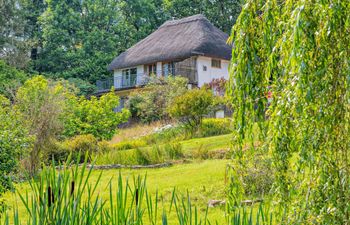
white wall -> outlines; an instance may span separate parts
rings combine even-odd
[[[206,83],[210,83],[213,79],[218,78],[225,78],[227,81],[229,78],[229,74],[228,69],[229,65],[229,61],[225,60],[221,60],[221,68],[213,68],[211,65],[211,58],[207,57],[199,56],[197,59],[198,82],[198,86],[201,87]],[[203,67],[206,66],[207,70],[205,72],[203,68]]]
[[[144,71],[144,65],[140,65],[138,66],[137,67],[137,76],[138,74],[137,79],[137,85],[138,85],[142,84],[143,80],[141,79],[143,79]]]
[[[156,66],[157,77],[161,77],[162,75],[162,62],[158,62],[157,61]]]

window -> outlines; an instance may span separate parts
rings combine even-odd
[[[167,77],[167,76],[171,75],[175,75],[175,64],[174,62],[171,62],[167,63],[163,63],[162,72],[163,76]]]
[[[207,66],[204,65],[203,67],[203,71],[207,71]]]
[[[136,84],[137,72],[137,68],[132,68],[130,69],[126,69],[122,70],[122,79],[121,86],[124,87],[128,87],[135,86]]]
[[[156,64],[148,64],[150,65],[145,65],[144,68],[145,74],[149,75],[156,74],[157,74],[156,68]]]
[[[221,60],[216,59],[212,59],[212,63],[211,61],[212,67],[217,68],[221,68]]]

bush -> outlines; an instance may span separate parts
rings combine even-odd
[[[135,159],[138,165],[147,165],[151,164],[150,156],[147,151],[142,150],[138,148],[135,151]]]
[[[179,143],[173,143],[169,144],[166,144],[164,147],[164,151],[169,159],[173,160],[176,159],[180,159],[184,157],[183,149],[181,144]]]
[[[92,153],[94,153],[98,152],[98,141],[93,135],[89,134],[87,135],[80,135],[76,136],[71,139],[65,141],[61,144],[63,148],[64,149],[71,154],[73,159],[79,162],[84,162],[85,157],[87,157],[89,162],[91,162],[91,157]],[[78,158],[79,156],[80,154],[80,159]]]
[[[64,125],[65,128],[63,134],[66,137],[71,137],[77,135],[82,135],[91,134],[100,140],[107,140],[111,139],[114,135],[116,131],[118,125],[127,121],[130,115],[129,111],[125,109],[118,113],[114,112],[115,107],[119,106],[119,98],[112,89],[109,93],[104,95],[99,98],[93,96],[89,99],[82,97],[77,98],[73,97],[70,99],[69,106],[70,108],[68,113],[67,111],[67,118]]]
[[[70,151],[63,143],[56,140],[54,141],[50,141],[50,143],[46,145],[44,150],[43,153],[43,161],[44,161],[46,165],[50,165],[52,161],[56,164],[62,163],[66,161],[69,156],[71,152]]]
[[[204,146],[202,144],[199,148],[192,153],[192,157],[195,159],[200,159],[205,160],[210,158],[209,150]]]
[[[156,145],[152,147],[152,148],[149,152],[148,157],[149,155],[149,160],[150,164],[153,164],[162,163],[166,160],[166,156],[164,150],[160,146]]]
[[[243,167],[237,167],[236,169],[241,179],[244,191],[245,194],[249,196],[254,196],[261,197],[269,193],[271,189],[274,182],[275,173],[272,164],[272,158],[268,155],[259,150],[258,149],[255,153],[251,153],[249,159],[246,159]]]
[[[201,122],[203,117],[210,112],[214,101],[214,97],[212,92],[204,89],[194,89],[187,92],[183,95],[179,96],[175,98],[172,105],[168,109],[169,114],[172,118],[177,119],[185,124],[189,128],[193,131],[197,129]]]
[[[203,119],[202,123],[200,125],[199,132],[198,132],[200,137],[206,137],[220,135],[228,134],[232,132],[231,120],[227,118],[220,119],[214,118],[205,118],[207,119]]]
[[[7,190],[12,188],[11,176],[18,167],[18,162],[21,157],[32,147],[33,139],[20,121],[19,116],[11,106],[10,101],[6,98],[0,95],[0,196]]]
[[[8,98],[14,97],[12,95],[25,81],[28,77],[27,76],[24,72],[20,71],[15,68],[8,65],[2,60],[0,60],[0,95],[4,95]]]
[[[113,149],[109,142],[103,140],[103,141],[98,142],[98,153],[105,153],[109,152]]]
[[[179,141],[184,140],[190,137],[189,133],[187,131],[184,127],[180,126],[176,126],[178,127],[173,127],[165,130],[148,135],[142,138],[147,142],[148,145],[155,144],[166,143],[170,141]]]
[[[115,144],[112,145],[113,150],[125,150],[138,148],[143,147],[147,145],[147,142],[143,139],[134,139],[136,140],[125,141]]]
[[[130,95],[127,103],[127,107],[130,111],[134,117],[139,118],[142,122],[147,123],[168,118],[168,114],[166,109],[171,105],[175,97],[179,96],[183,94],[187,91],[187,86],[188,80],[185,78],[177,76],[173,77],[169,77],[165,79],[153,78],[147,85],[144,89],[135,91]]]

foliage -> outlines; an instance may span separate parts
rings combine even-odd
[[[191,137],[186,128],[182,126],[176,126],[162,131],[160,132],[155,132],[151,134],[144,136],[143,138],[147,143],[148,145],[155,144],[167,143],[171,141],[179,141],[187,139]]]
[[[209,150],[204,146],[202,145],[200,146],[199,147],[199,148],[194,151],[193,150],[192,156],[193,158],[198,159],[205,160],[210,158]]]
[[[93,83],[98,79],[108,75],[106,67],[112,60],[115,55],[126,49],[133,41],[133,37],[126,32],[129,28],[128,24],[123,19],[118,5],[118,1],[91,1],[93,0],[64,2],[57,0],[47,1],[47,9],[40,15],[39,22],[42,32],[42,39],[43,47],[36,62],[36,66],[43,72],[55,77],[67,78],[79,78]]]
[[[89,134],[87,135],[78,135],[66,140],[62,141],[54,141],[49,145],[45,148],[43,160],[46,165],[48,165],[54,162],[57,164],[67,162],[67,160],[71,160],[78,163],[83,163],[85,159],[88,162],[92,162],[92,158],[97,154],[105,154],[115,149],[106,141],[98,141],[93,135]]]
[[[153,77],[147,86],[141,90],[136,91],[131,94],[128,101],[128,107],[133,114],[132,115],[139,118],[143,122],[150,122],[165,119],[168,117],[166,108],[173,104],[174,98],[183,94],[187,91],[187,85],[188,81],[185,77],[176,76],[174,77],[167,77],[166,79]]]
[[[189,91],[183,95],[176,97],[173,102],[168,109],[169,114],[174,118],[178,119],[183,122],[187,126],[193,130],[194,129],[198,128],[202,120],[202,118],[210,112],[214,99],[212,92],[202,89],[194,89]]]
[[[208,87],[209,88],[213,90],[215,95],[222,96],[226,95],[225,94],[228,81],[223,77],[221,78],[217,78],[213,79],[210,83],[206,84]]]
[[[165,12],[169,15],[176,18],[182,18],[187,16],[191,16],[197,14],[203,14],[216,26],[220,29],[227,33],[230,33],[231,29],[235,22],[241,10],[241,0],[194,0],[190,1],[186,0],[164,0],[164,4]]]
[[[4,95],[8,98],[12,98],[15,96],[13,96],[18,87],[22,84],[23,84],[27,77],[25,73],[14,68],[6,64],[4,61],[0,60],[0,95]]]
[[[127,120],[129,113],[126,109],[120,113],[116,113],[112,110],[119,104],[119,98],[112,92],[103,96],[98,99],[94,96],[87,100],[84,96],[78,97],[75,96],[74,90],[67,82],[59,81],[50,81],[41,76],[36,76],[31,79],[27,80],[23,86],[19,88],[15,100],[15,108],[21,115],[20,119],[24,126],[29,129],[29,133],[35,137],[34,146],[30,154],[28,171],[34,174],[39,167],[41,156],[48,157],[55,155],[59,160],[63,160],[67,156],[67,152],[64,146],[59,145],[56,140],[60,140],[78,135],[85,135],[90,134],[99,139],[110,139],[115,133],[118,125]],[[82,136],[76,138],[89,142],[89,136]]]
[[[279,215],[280,223],[289,224],[348,224],[350,216],[349,211],[350,186],[349,155],[350,93],[349,89],[350,53],[349,19],[350,1],[304,1],[300,0],[294,1],[259,0],[246,2],[233,30],[231,39],[234,44],[231,73],[230,92],[235,110],[234,114],[236,134],[236,142],[242,147],[236,150],[239,157],[246,157],[242,148],[244,139],[253,139],[252,128],[254,123],[258,123],[262,133],[261,138],[267,150],[271,152],[276,172],[275,199],[279,207]],[[268,109],[266,96],[269,90],[272,94],[272,101]],[[269,118],[265,124],[265,118]]]
[[[92,95],[90,99],[86,99],[85,97],[75,98],[71,99],[70,106],[70,110],[69,114],[65,123],[65,129],[63,133],[64,136],[71,137],[77,135],[86,134],[90,134],[94,135],[97,139],[104,139],[108,140],[112,138],[116,131],[117,127],[120,123],[126,122],[130,115],[128,110],[124,109],[119,113],[114,112],[114,109],[118,106],[119,102],[119,97],[112,91],[98,98]]]
[[[179,159],[183,158],[184,156],[182,145],[179,143],[168,143],[164,145],[164,150],[168,158],[172,160]]]
[[[154,145],[149,147],[145,147],[141,148],[137,147],[135,149],[123,150],[118,150],[111,148],[110,151],[102,153],[102,152],[94,156],[97,164],[112,164],[135,165],[148,165],[162,163],[173,160],[185,158],[182,145],[179,143],[168,143],[161,145]]]
[[[237,165],[239,164],[234,164],[234,168],[240,183],[243,187],[242,191],[244,191],[243,195],[246,196],[256,197],[261,199],[269,195],[270,191],[272,190],[272,186],[274,182],[274,176],[276,172],[272,164],[272,156],[259,147],[252,149],[247,148],[243,151],[246,151],[245,155],[246,157],[241,159],[242,161],[238,163],[244,166]]]
[[[198,135],[201,137],[208,137],[212,136],[221,135],[232,133],[232,122],[230,119],[226,118],[218,119],[220,118],[205,118],[200,125],[198,132]]]
[[[126,141],[120,142],[116,144],[113,144],[112,147],[115,150],[122,150],[133,149],[146,146],[147,144],[147,142],[142,138],[138,139],[137,139]]]
[[[86,159],[90,162],[91,162],[91,155],[94,153],[98,152],[99,148],[97,139],[93,136],[93,135],[90,134],[86,135],[79,135],[72,138],[63,142],[62,145],[63,145],[66,150],[67,148],[73,160],[80,160],[81,163],[85,161],[83,160]]]
[[[41,150],[51,143],[51,141],[57,137],[62,131],[64,126],[64,118],[67,108],[66,101],[71,97],[72,93],[66,88],[62,82],[50,82],[41,76],[36,76],[26,81],[23,86],[18,89],[16,96],[15,108],[21,115],[21,122],[29,129],[29,133],[35,137],[35,140],[33,148],[30,153],[29,166],[28,171],[33,174],[36,172],[40,163],[40,158]]]
[[[28,52],[30,45],[29,41],[27,39],[25,30],[26,26],[26,21],[23,15],[20,7],[18,7],[20,1],[12,0],[4,0],[0,2],[0,60],[3,60],[10,65],[14,67],[22,69],[26,67],[29,60]]]
[[[79,91],[77,94],[77,95],[82,96],[88,96],[90,94],[95,92],[96,90],[96,86],[82,79],[76,78],[70,78],[69,77],[68,82],[76,87]]]
[[[5,96],[0,95],[0,157],[0,196],[8,189],[12,188],[11,175],[16,169],[18,165],[18,162],[23,155],[30,149],[33,139],[28,133],[27,129],[23,125],[18,119],[18,114],[13,109],[11,105],[9,100],[4,97]]]

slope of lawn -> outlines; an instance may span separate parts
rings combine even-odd
[[[177,193],[186,194],[187,190],[190,195],[193,204],[199,207],[200,213],[204,215],[209,200],[214,199],[225,199],[225,171],[226,165],[230,162],[227,160],[207,160],[205,161],[199,161],[189,164],[176,165],[166,168],[134,170],[125,169],[117,170],[117,169],[102,171],[102,177],[98,189],[102,197],[108,199],[109,195],[109,182],[112,182],[113,187],[116,187],[117,178],[120,172],[124,179],[132,180],[134,176],[147,176],[147,189],[151,194],[155,194],[158,189],[158,195],[164,197],[164,206],[168,209],[174,187],[176,187]],[[24,206],[21,204],[20,199],[15,193],[8,193],[3,197],[6,199],[10,206],[18,204],[21,217],[26,214]],[[219,224],[224,224],[224,207],[218,207],[216,208],[209,208],[209,217],[211,221],[218,220]],[[23,194],[30,191],[27,183],[17,185],[17,190]],[[92,183],[96,182],[101,171],[94,170],[89,181]],[[169,215],[169,224],[175,224],[176,217],[175,212]],[[162,203],[160,202],[160,206],[162,209]]]
[[[226,150],[230,148],[231,139],[232,135],[228,134],[229,135],[224,135],[208,137],[204,138],[196,138],[188,140],[178,142],[170,143],[171,144],[180,144],[182,151],[185,155],[190,156],[197,153],[195,151],[203,150],[207,151]],[[130,149],[128,150],[116,150],[106,153],[101,154],[96,156],[95,159],[96,164],[100,165],[103,164],[137,164],[136,160],[135,153],[136,149]],[[138,148],[143,151],[151,151],[155,147],[163,147],[167,144],[163,144],[159,145],[154,145],[143,147]]]

